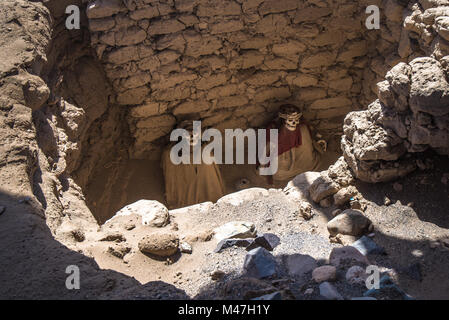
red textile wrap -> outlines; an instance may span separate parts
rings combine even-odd
[[[302,125],[308,125],[304,123],[297,124],[296,131],[289,131],[284,125],[279,129],[278,136],[278,156],[288,151],[293,148],[295,148],[302,145],[302,137],[300,129]],[[270,140],[270,129],[277,129],[274,123],[273,123],[268,126],[266,130],[267,140],[267,147]]]

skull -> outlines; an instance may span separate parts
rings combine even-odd
[[[279,118],[283,119],[283,123],[287,130],[291,131],[295,131],[300,122],[300,118],[302,117],[302,113],[300,111],[297,107],[293,105],[288,104],[286,105],[281,106],[279,113]]]
[[[183,140],[188,142],[190,146],[196,146],[201,140],[201,132],[196,132],[199,130],[194,130],[193,126],[193,122],[189,120],[184,120],[186,121],[181,122],[178,128],[186,130],[186,131],[183,136]]]
[[[200,141],[200,133],[196,132],[191,132],[190,145],[192,146],[196,146]]]
[[[200,141],[200,135],[199,133],[192,130],[187,130],[187,134],[183,137],[189,142],[190,146],[194,146],[198,144]]]
[[[284,126],[290,131],[295,131],[299,122],[299,118],[297,117],[291,117],[289,116],[285,121]]]

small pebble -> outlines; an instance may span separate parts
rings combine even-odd
[[[304,294],[306,295],[310,295],[314,292],[313,288],[309,288],[305,290]]]
[[[403,185],[397,182],[393,184],[393,188],[396,192],[400,192],[403,191]]]

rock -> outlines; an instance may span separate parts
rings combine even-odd
[[[187,214],[191,212],[205,213],[209,211],[212,208],[213,204],[212,202],[204,202],[194,205],[190,206],[172,210],[169,210],[169,213],[173,216]]]
[[[50,90],[44,81],[40,78],[36,76],[29,76],[23,86],[23,90],[26,103],[27,106],[34,110],[38,110],[48,100],[50,96]]]
[[[226,239],[235,238],[241,238],[239,239],[248,238],[254,238],[256,235],[256,231],[255,226],[252,222],[238,221],[233,221],[214,229],[214,237],[219,241]]]
[[[335,217],[342,213],[342,210],[341,209],[337,209],[332,212],[332,216]]]
[[[107,252],[116,257],[123,259],[125,255],[129,253],[131,251],[131,247],[128,246],[122,243],[118,244],[114,244],[113,246],[108,247],[108,248]]]
[[[220,270],[216,270],[212,272],[211,275],[210,274],[212,280],[217,281],[222,279],[225,275],[226,274],[222,271]]]
[[[403,188],[402,184],[401,184],[397,182],[393,184],[393,188],[396,192],[400,192],[404,189]]]
[[[252,300],[282,300],[282,296],[280,292],[276,292],[269,294],[259,297],[251,299]]]
[[[363,236],[358,240],[354,242],[351,246],[355,247],[359,252],[366,256],[366,255],[371,254],[386,254],[385,250],[381,247],[376,244],[372,239],[366,236]]]
[[[343,128],[344,134],[341,141],[342,150],[345,159],[355,176],[360,180],[371,183],[390,181],[405,176],[416,169],[416,164],[414,160],[406,157],[402,157],[407,151],[406,145],[402,139],[392,129],[386,128],[386,125],[381,123],[387,119],[387,112],[393,113],[393,111],[383,104],[379,99],[368,106],[368,110],[352,112],[346,116]],[[407,137],[407,131],[401,132]]]
[[[331,197],[327,197],[327,198],[322,199],[319,203],[321,207],[326,208],[328,208],[332,206],[332,201]]]
[[[350,209],[347,209],[327,223],[327,228],[329,232],[332,236],[339,234],[346,235],[361,236],[370,229],[372,222],[359,211]]]
[[[225,239],[220,241],[214,251],[215,253],[219,253],[225,249],[236,246],[237,247],[247,247],[251,244],[253,243],[254,239],[248,238],[250,239]]]
[[[248,251],[252,250],[258,247],[262,247],[269,251],[273,251],[275,247],[279,245],[280,243],[280,238],[274,234],[268,233],[266,233],[261,236],[256,237],[252,242],[246,249]]]
[[[342,296],[341,296],[333,285],[328,282],[324,282],[319,285],[320,294],[321,296],[327,300],[344,300]]]
[[[154,227],[163,227],[167,225],[170,221],[169,216],[169,212],[167,208],[159,202],[151,200],[140,200],[130,205],[127,205],[115,214],[113,218],[112,218],[105,223],[107,223],[112,220],[116,217],[123,216],[128,216],[134,214],[141,216],[142,220],[142,224]]]
[[[379,289],[373,288],[366,291],[363,295],[365,297],[373,297],[378,299],[389,300],[396,300],[400,299],[407,300],[413,300],[413,298],[396,285],[388,275],[384,275],[380,280],[379,285]]]
[[[421,57],[413,60],[410,64],[412,72],[411,79],[412,82],[410,92],[410,108],[414,113],[423,112],[436,116],[442,116],[448,113],[447,107],[449,104],[449,84],[446,79],[442,66],[437,60],[429,57]]]
[[[131,222],[129,222],[125,224],[124,227],[125,230],[130,231],[134,229],[135,229],[136,226],[135,223]]]
[[[229,204],[234,206],[238,206],[246,202],[252,201],[259,198],[268,196],[268,190],[260,188],[249,188],[251,189],[246,189],[238,192],[227,195],[221,198],[217,201],[217,204],[225,204],[223,203]]]
[[[338,206],[342,206],[345,204],[358,193],[357,189],[353,186],[349,186],[349,187],[341,189],[333,196],[335,205]]]
[[[408,64],[401,62],[392,68],[386,75],[386,79],[389,83],[394,92],[398,95],[404,96],[408,96],[410,91],[410,86],[411,68]]]
[[[74,240],[78,242],[83,242],[85,239],[86,238],[84,232],[80,229],[75,229],[71,231],[71,234]]]
[[[308,255],[296,254],[285,257],[285,264],[290,275],[296,277],[302,277],[307,273],[313,271],[317,267],[317,263],[315,259]]]
[[[347,246],[339,248],[334,248],[331,252],[329,259],[330,264],[335,265],[333,266],[339,267],[349,262],[350,264],[355,263],[359,263],[369,265],[368,259],[355,248],[351,246]]]
[[[304,295],[309,295],[313,294],[314,291],[313,288],[309,288],[304,291]]]
[[[336,278],[336,267],[334,266],[326,265],[314,269],[312,273],[312,278],[315,282],[320,283],[326,281],[334,281]]]
[[[359,285],[364,285],[368,275],[367,274],[365,269],[359,266],[351,266],[353,267],[349,268],[345,276],[345,277],[349,284],[354,285],[358,284]]]
[[[178,251],[179,241],[178,237],[173,233],[155,233],[145,236],[139,241],[138,246],[139,250],[144,253],[151,254],[162,257],[168,257],[174,255]]]
[[[302,217],[306,220],[310,220],[313,216],[313,210],[312,205],[308,202],[304,201],[300,201],[299,212]]]
[[[184,241],[181,241],[179,247],[181,252],[184,253],[191,254],[192,252],[192,248],[190,244]]]
[[[214,232],[213,230],[205,230],[203,231],[198,233],[194,235],[190,235],[185,238],[187,242],[207,242],[211,240],[213,238]]]
[[[274,256],[270,252],[263,248],[258,248],[252,250],[246,255],[243,268],[248,276],[253,277],[259,279],[266,278],[272,276],[276,273],[276,262]]]
[[[392,203],[392,202],[389,198],[385,196],[384,201],[384,205],[387,206],[391,205]]]
[[[307,200],[309,193],[309,188],[316,179],[321,176],[319,172],[307,172],[301,174],[297,176],[287,184],[283,191],[287,196],[290,200],[294,201]]]
[[[328,175],[330,178],[341,186],[345,187],[350,185],[354,183],[355,182],[355,178],[348,164],[345,160],[343,156],[342,155],[335,163],[329,167],[328,171]]]
[[[350,208],[354,210],[365,211],[366,209],[366,204],[361,202],[362,201],[356,200],[351,200],[350,203]]]
[[[98,241],[118,242],[125,242],[126,240],[126,239],[121,233],[117,232],[113,232],[107,234]]]
[[[320,177],[317,178],[312,184],[309,189],[310,196],[315,203],[318,203],[325,198],[334,194],[338,192],[341,187],[328,176],[326,171],[321,173]]]

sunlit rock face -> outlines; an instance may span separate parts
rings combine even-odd
[[[419,153],[431,149],[442,155],[449,155],[449,103],[448,62],[449,47],[446,38],[446,16],[449,10],[444,1],[419,1],[410,4],[405,13],[405,20],[401,35],[398,52],[404,62],[399,63],[386,73],[386,80],[378,82],[378,99],[368,106],[368,110],[349,113],[345,120],[342,148],[345,159],[359,179],[370,182],[388,181],[405,175],[416,169],[419,164]],[[426,53],[417,58],[417,51]]]

